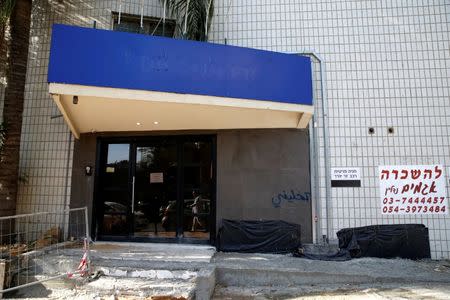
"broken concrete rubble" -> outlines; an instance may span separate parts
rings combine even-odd
[[[352,291],[357,294],[365,290],[370,292],[385,293],[381,288],[385,286],[393,290],[400,285],[414,291],[415,285],[425,291],[443,288],[440,294],[450,282],[450,264],[446,261],[364,258],[343,262],[314,261],[285,255],[225,253],[216,253],[212,247],[205,246],[162,244],[97,243],[92,246],[91,256],[94,269],[103,272],[103,276],[91,282],[81,278],[76,282],[66,279],[63,286],[56,281],[45,283],[40,294],[29,289],[20,291],[17,295],[24,297],[38,297],[44,293],[50,299],[213,299],[257,298],[261,299],[319,295],[335,295],[336,291]],[[47,258],[53,262],[53,271],[63,272],[68,265],[80,259],[80,251],[75,249],[66,249],[64,253],[53,254]]]

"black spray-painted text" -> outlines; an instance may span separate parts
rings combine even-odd
[[[289,192],[284,190],[276,195],[276,196],[272,197],[272,204],[274,208],[279,208],[281,205],[283,201],[291,203],[299,201],[306,202],[310,201],[310,196],[311,196],[310,192],[304,192],[294,191],[292,188]]]

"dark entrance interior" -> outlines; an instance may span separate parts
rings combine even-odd
[[[101,138],[98,142],[98,157],[95,199],[96,238],[104,240],[161,241],[212,243],[215,235],[215,192],[216,144],[214,136],[166,136],[146,138]]]

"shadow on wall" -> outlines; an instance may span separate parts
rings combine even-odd
[[[259,130],[239,130],[218,132],[217,176],[218,180],[217,189],[217,222],[223,219],[242,220],[280,220],[301,225],[302,229],[302,242],[312,242],[311,219],[311,202],[309,156],[309,138],[306,130],[278,129],[263,129]]]

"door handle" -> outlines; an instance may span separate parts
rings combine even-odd
[[[132,204],[131,211],[132,209],[132,214],[134,214],[135,198],[135,176],[133,176],[132,185]]]

